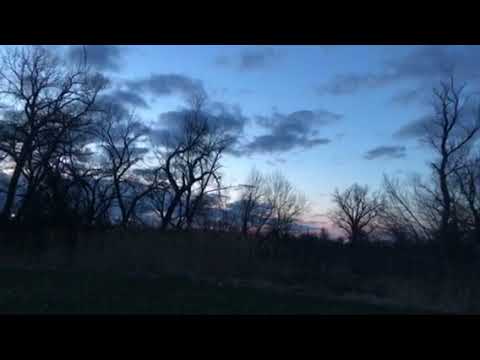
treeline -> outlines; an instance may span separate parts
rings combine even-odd
[[[433,92],[433,110],[430,116],[418,125],[417,132],[421,135],[422,145],[432,151],[433,159],[429,164],[431,168],[430,178],[423,178],[415,174],[405,181],[384,175],[382,189],[372,193],[366,186],[354,185],[342,192],[337,190],[333,198],[336,208],[330,214],[331,219],[343,230],[353,244],[372,239],[387,238],[395,242],[415,244],[430,242],[439,244],[447,258],[465,246],[478,245],[480,241],[480,150],[479,146],[480,126],[480,108],[472,93],[467,93],[464,86],[456,86],[453,76],[447,81],[442,83]]]
[[[262,214],[256,213],[258,232],[267,225],[283,233],[292,225],[304,207],[305,201],[282,175],[276,174],[262,182],[262,198],[255,195],[244,203],[226,206],[225,191],[231,188],[222,183],[221,164],[223,155],[230,150],[235,140],[224,119],[205,111],[206,96],[199,92],[187,100],[188,107],[170,126],[162,128],[150,127],[110,94],[108,78],[88,67],[88,53],[77,63],[65,61],[45,48],[34,46],[7,50],[3,53],[0,70],[0,89],[2,108],[0,123],[0,158],[3,205],[1,211],[1,226],[28,229],[63,227],[75,229],[98,229],[116,226],[124,227],[155,226],[162,230],[199,228],[227,230],[234,227],[246,233],[251,221],[247,219],[254,211],[252,204],[262,201]],[[233,212],[244,214],[242,222]],[[249,188],[261,184],[257,183],[238,187]]]
[[[125,228],[153,226],[161,230],[174,229],[203,229],[240,232],[243,236],[255,236],[266,244],[261,234],[269,234],[276,238],[289,237],[308,208],[306,198],[279,172],[267,176],[254,169],[242,185],[230,186],[222,181],[222,160],[224,155],[232,151],[236,138],[221,116],[214,116],[206,110],[207,98],[203,93],[194,94],[187,101],[188,108],[181,112],[168,127],[158,128],[149,126],[110,94],[108,78],[88,67],[88,53],[76,63],[65,61],[45,48],[36,46],[8,50],[3,53],[0,70],[1,117],[0,122],[0,157],[2,192],[1,226],[34,229],[42,227],[65,227],[77,229],[99,229],[117,226]],[[433,151],[431,179],[412,178],[407,183],[385,175],[383,188],[375,192],[357,184],[333,194],[334,207],[328,216],[345,234],[345,240],[353,245],[375,240],[389,240],[399,243],[415,243],[436,242],[444,245],[445,253],[450,253],[463,244],[477,243],[480,238],[480,154],[478,147],[480,128],[480,112],[473,96],[455,84],[453,77],[434,90],[432,115],[419,126],[424,145]],[[238,190],[239,200],[228,202],[227,193],[233,189]],[[324,230],[322,237],[329,237]]]
[[[441,249],[442,257],[449,261],[459,253],[464,253],[465,247],[477,246],[480,242],[480,106],[474,92],[466,92],[466,86],[456,86],[453,76],[433,90],[432,113],[416,125],[415,131],[425,151],[431,151],[432,161],[428,164],[432,172],[426,177],[413,175],[405,179],[384,175],[382,187],[372,192],[369,187],[355,184],[342,191],[336,189],[332,198],[334,206],[327,214],[332,224],[336,225],[344,234],[344,241],[354,246],[380,241],[403,245],[418,245],[433,244]],[[280,203],[285,205],[287,214],[275,213],[275,222],[290,224],[288,214],[297,214],[305,210],[303,206],[296,208],[296,204],[305,204],[301,201],[265,200],[270,198],[271,190],[264,186],[265,177],[253,170],[248,180],[249,187],[242,192],[240,215],[243,232],[247,234],[248,228],[260,230],[264,221],[270,213],[264,204],[274,204],[272,208],[277,208]],[[319,239],[331,238],[327,231],[323,229]],[[277,184],[276,188],[282,188],[281,193],[288,193],[287,187]],[[277,233],[282,233],[282,226],[278,224],[275,228]]]

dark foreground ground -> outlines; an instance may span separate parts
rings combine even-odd
[[[71,272],[52,270],[0,269],[0,313],[33,314],[150,314],[399,314],[420,313],[412,309],[366,304],[362,302],[329,300],[317,297],[293,294],[280,294],[267,290],[218,285],[203,283],[195,283],[189,280],[170,277],[141,277],[116,274]]]

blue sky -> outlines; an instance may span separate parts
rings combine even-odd
[[[354,183],[367,184],[374,188],[380,184],[383,174],[403,174],[428,171],[427,161],[431,155],[420,146],[414,124],[430,111],[428,100],[433,86],[453,72],[460,81],[468,79],[471,86],[478,82],[480,46],[178,46],[87,46],[90,61],[112,79],[112,87],[136,92],[149,107],[136,106],[136,111],[147,122],[158,122],[160,114],[178,109],[184,105],[185,93],[194,87],[206,92],[210,101],[222,104],[242,119],[242,126],[237,129],[241,140],[241,156],[227,155],[224,161],[225,182],[232,184],[242,183],[253,166],[264,172],[279,170],[307,195],[312,205],[309,220],[331,207],[330,195],[336,187],[342,189]],[[73,56],[74,48],[65,46],[57,48]],[[138,83],[136,88],[127,84]]]

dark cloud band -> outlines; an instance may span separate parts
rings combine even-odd
[[[119,71],[124,63],[122,61],[126,48],[114,45],[86,45],[84,46],[70,46],[67,52],[67,57],[73,61],[81,61],[86,56],[87,63],[99,70],[102,71]]]
[[[323,137],[318,137],[318,128],[326,125],[335,123],[341,119],[342,115],[323,110],[312,111],[308,110],[302,110],[287,114],[283,114],[276,112],[269,116],[257,116],[256,121],[258,125],[268,132],[253,138],[249,143],[245,145],[245,153],[249,154],[258,153],[270,153],[285,152],[296,149],[308,149],[316,146],[331,143],[330,139]]]
[[[373,160],[379,158],[384,158],[395,159],[402,158],[406,156],[406,146],[380,146],[375,148],[368,151],[365,155],[365,159],[369,160]]]

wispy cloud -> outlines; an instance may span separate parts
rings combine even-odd
[[[386,158],[395,159],[402,158],[406,156],[406,146],[379,146],[370,150],[365,154],[364,159],[371,160],[379,158]]]
[[[321,95],[325,94],[334,95],[341,95],[352,94],[363,89],[369,89],[381,87],[390,83],[393,78],[392,75],[382,74],[341,74],[336,76],[325,84],[317,87],[317,93]]]
[[[224,67],[230,67],[242,71],[249,71],[263,69],[271,66],[283,57],[283,52],[276,48],[264,46],[259,46],[257,47],[251,47],[241,50],[238,54],[229,56],[222,55],[217,57],[215,60],[216,65]]]
[[[393,135],[394,138],[402,140],[419,139],[426,135],[428,130],[428,124],[431,119],[431,116],[421,116],[419,118],[409,122],[403,126],[398,129]]]
[[[126,106],[130,106],[144,108],[149,108],[147,101],[138,93],[133,91],[125,90],[116,90],[110,95],[113,101],[114,100],[126,105]]]
[[[201,81],[181,74],[153,74],[148,77],[136,80],[127,81],[126,85],[131,91],[148,93],[153,95],[162,96],[177,94],[187,97],[194,95],[206,96],[206,91]]]
[[[378,71],[363,73],[352,73],[338,74],[324,84],[320,84],[316,89],[318,94],[339,95],[353,94],[365,90],[374,89],[396,84],[409,79],[417,82],[416,87],[409,90],[402,90],[391,99],[398,103],[409,103],[420,98],[420,93],[430,89],[434,83],[452,74],[461,79],[476,78],[480,75],[478,64],[480,60],[480,46],[458,46],[436,45],[434,46],[416,46],[407,54],[401,57],[386,59]]]

